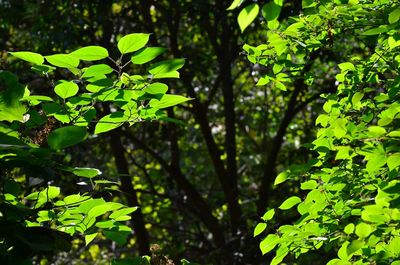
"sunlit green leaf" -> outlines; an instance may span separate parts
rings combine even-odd
[[[239,26],[242,32],[254,21],[258,14],[260,9],[258,4],[256,3],[252,3],[243,8],[239,14],[237,19],[238,21]]]
[[[267,225],[266,223],[259,223],[259,225],[258,223],[256,227],[255,227],[253,236],[255,237],[262,233],[265,229],[266,229]]]
[[[121,216],[127,215],[137,210],[139,208],[137,207],[128,207],[130,208],[126,208],[120,209],[114,212],[110,215],[110,218],[115,219],[119,218]]]
[[[261,249],[263,255],[273,250],[278,243],[279,243],[280,239],[276,234],[269,234],[265,239],[261,241],[260,245],[260,249]]]
[[[8,52],[12,55],[18,58],[29,62],[38,65],[40,65],[44,63],[44,57],[41,55],[37,53],[24,51],[19,51],[21,52]]]
[[[70,53],[70,55],[78,59],[86,61],[94,61],[103,59],[108,57],[109,55],[107,49],[104,48],[100,46],[87,46],[79,49]]]
[[[100,170],[93,168],[83,168],[75,167],[72,172],[77,176],[89,178],[92,178],[101,174],[102,172]]]
[[[144,47],[147,43],[149,39],[150,34],[140,33],[135,33],[124,36],[118,42],[118,47],[119,51],[123,54],[134,52]]]
[[[370,224],[364,223],[358,223],[355,229],[355,234],[361,238],[365,238],[369,236],[373,230],[372,226]]]
[[[267,211],[262,217],[263,220],[266,221],[270,220],[274,217],[275,213],[275,209],[271,209]]]
[[[84,202],[78,207],[79,211],[86,214],[93,208],[99,205],[101,205],[105,203],[104,199],[100,198],[98,199],[91,199]]]
[[[390,24],[396,23],[399,20],[400,16],[400,8],[397,8],[394,10],[390,13],[389,12],[388,20]]]
[[[82,78],[88,78],[101,75],[105,75],[110,73],[113,72],[113,69],[109,66],[105,64],[97,64],[89,67],[85,70],[82,76]]]
[[[387,160],[387,164],[389,168],[389,170],[392,170],[398,167],[399,165],[400,167],[400,153],[395,153],[391,155],[390,155]]]
[[[167,60],[159,62],[150,66],[149,71],[149,73],[153,75],[153,78],[178,78],[179,74],[176,70],[182,68],[186,60],[182,59],[173,59],[171,60]]]
[[[122,125],[123,123],[128,121],[128,117],[125,116],[123,112],[115,112],[101,118],[96,125],[94,134],[98,134],[112,130]]]
[[[156,100],[154,99],[150,101],[150,106],[155,108],[160,109],[166,108],[180,104],[190,100],[192,99],[188,98],[178,95],[165,94],[161,99],[162,100]]]
[[[117,210],[124,206],[123,205],[119,203],[111,202],[106,202],[106,203],[99,205],[95,206],[91,209],[89,210],[88,215],[89,218],[94,218],[102,215],[106,213],[107,212]]]
[[[94,233],[86,235],[85,236],[85,244],[86,246],[92,242],[96,237],[98,234],[99,233]]]
[[[355,228],[354,224],[352,223],[349,224],[345,226],[347,227],[344,228],[344,232],[349,235],[353,233]]]
[[[296,196],[293,196],[289,198],[284,201],[279,207],[279,209],[286,210],[287,210],[300,203],[301,201],[301,199],[300,198]]]
[[[51,64],[58,67],[67,68],[74,68],[78,67],[79,63],[79,59],[76,58],[71,55],[65,54],[53,54],[55,55],[51,55],[45,56],[46,60]]]
[[[227,9],[228,10],[232,10],[236,8],[240,5],[243,0],[233,0],[231,4]]]
[[[131,58],[132,63],[137,64],[143,64],[151,61],[160,55],[165,52],[166,49],[165,48],[157,47],[148,47],[134,53]]]
[[[62,81],[57,82],[59,83],[55,86],[54,90],[57,95],[63,99],[65,99],[74,96],[78,93],[79,89],[78,85],[71,81],[60,80]]]
[[[145,87],[143,91],[150,94],[165,94],[168,90],[168,86],[166,84],[160,83],[153,83]]]
[[[277,185],[284,182],[288,179],[289,175],[288,177],[288,172],[284,171],[284,172],[279,173],[275,180],[274,185]]]

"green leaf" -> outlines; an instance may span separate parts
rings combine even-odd
[[[17,121],[24,122],[24,115],[27,111],[26,107],[19,101],[24,97],[25,91],[25,87],[18,82],[18,78],[14,75],[8,72],[0,70],[0,121],[9,121],[7,122]]]
[[[85,235],[85,244],[86,246],[94,240],[98,234],[99,233],[93,233],[91,234]]]
[[[228,6],[227,10],[232,10],[236,8],[241,4],[243,0],[233,0],[233,1],[229,7]]]
[[[277,185],[282,183],[286,181],[289,177],[288,172],[286,171],[284,171],[279,174],[278,175],[275,180],[274,185]]]
[[[47,140],[48,143],[50,148],[54,150],[62,149],[67,147],[72,146],[82,141],[86,138],[87,135],[86,128],[81,126],[67,126],[55,130],[50,133]]]
[[[43,75],[46,74],[50,73],[56,69],[56,68],[52,66],[46,65],[42,64],[44,65],[34,65],[30,68],[34,71],[38,73]]]
[[[337,146],[338,152],[336,153],[335,160],[346,159],[351,159],[350,153],[352,149],[351,150],[350,146]]]
[[[166,84],[155,82],[157,83],[153,83],[143,89],[143,91],[149,94],[153,94],[155,95],[160,94],[164,95],[168,90],[168,86]]]
[[[266,229],[267,225],[266,223],[259,223],[259,225],[258,223],[256,227],[255,227],[253,236],[255,237],[260,234]]]
[[[346,123],[347,125],[347,120],[343,118],[340,118],[335,121],[334,127],[334,131],[335,137],[339,138],[339,139],[345,136],[347,132]]]
[[[112,213],[109,217],[113,219],[116,219],[122,216],[127,215],[137,210],[139,208],[137,207],[127,207],[129,208],[124,208],[116,211]]]
[[[381,211],[382,207],[377,205],[372,205],[380,208],[378,209],[372,209],[374,208],[370,206],[366,206],[364,211],[362,211],[361,215],[362,219],[368,222],[379,224],[384,224],[384,223],[389,221],[389,218],[386,216],[384,211]]]
[[[94,183],[97,184],[112,185],[118,185],[118,182],[111,181],[107,180],[95,180]]]
[[[99,170],[95,168],[83,168],[75,167],[72,172],[74,174],[77,176],[89,178],[92,178],[101,174],[102,172]]]
[[[345,226],[347,227],[344,228],[344,232],[349,235],[353,233],[354,231],[355,226],[353,225],[355,224],[351,223]]]
[[[79,49],[70,53],[70,55],[78,59],[86,61],[94,61],[103,59],[108,57],[109,55],[108,51],[104,47],[98,46],[87,46]]]
[[[262,14],[264,18],[268,21],[272,21],[277,20],[279,16],[281,11],[282,5],[279,1],[273,0],[275,1],[271,1],[268,3],[263,5],[262,10]]]
[[[355,240],[350,243],[350,244],[347,248],[347,254],[350,255],[351,255],[357,251],[365,245],[365,242],[362,240]]]
[[[66,196],[63,200],[64,203],[67,204],[79,204],[79,203],[84,201],[90,198],[88,197],[90,196],[82,196],[79,194],[71,194],[73,195]]]
[[[362,33],[362,35],[369,36],[376,35],[387,32],[389,30],[387,26],[385,25],[381,25],[381,26],[367,30],[366,31]]]
[[[59,196],[60,192],[60,188],[58,187],[53,186],[49,186],[49,187],[42,191],[41,190],[40,196],[42,196],[46,198],[47,199],[53,199]]]
[[[275,213],[275,209],[271,209],[267,211],[262,217],[263,220],[266,221],[271,220],[273,217]]]
[[[387,160],[386,156],[383,154],[373,154],[375,155],[368,156],[368,161],[366,165],[366,170],[370,173],[377,171],[386,164]],[[367,160],[367,157],[366,158]]]
[[[187,101],[192,100],[189,98],[187,98],[183,96],[177,95],[165,94],[161,99],[161,100],[152,99],[149,104],[150,104],[151,107],[159,109],[167,108],[173,106],[180,104]]]
[[[314,180],[308,180],[308,181],[301,183],[301,187],[299,187],[303,190],[312,190],[316,188],[317,186],[318,188],[318,183]]]
[[[159,62],[153,65],[149,68],[149,73],[153,75],[153,78],[175,78],[179,77],[179,73],[175,70],[182,68],[186,60],[182,59],[170,59],[172,60],[167,60]]]
[[[59,81],[54,90],[56,94],[60,97],[64,99],[74,96],[78,93],[79,89],[78,85],[76,84],[72,81],[60,80],[62,81]]]
[[[355,66],[350,62],[345,62],[338,65],[338,66],[341,70],[342,72],[347,71],[355,71]]]
[[[23,199],[28,200],[37,200],[39,197],[39,192],[34,192],[24,197],[26,198]]]
[[[37,105],[41,102],[51,102],[55,101],[51,98],[47,96],[39,95],[34,95],[30,96],[27,96],[22,98],[21,101],[25,101],[29,102],[30,105]]]
[[[341,260],[346,261],[351,257],[348,256],[347,249],[347,248],[350,243],[351,242],[347,241],[343,243],[338,252],[338,256]]]
[[[280,24],[278,20],[276,19],[277,20],[272,20],[267,22],[267,25],[269,29],[273,30],[278,28]],[[284,91],[286,91],[285,89]]]
[[[154,59],[160,55],[165,52],[166,49],[165,48],[157,47],[148,47],[134,53],[131,58],[132,63],[137,64],[143,64],[148,62]]]
[[[355,234],[361,238],[365,238],[369,236],[372,233],[373,229],[371,225],[366,223],[360,223],[356,226],[355,230]]]
[[[110,230],[106,230],[105,232],[104,230],[104,235],[109,239],[115,241],[118,245],[122,246],[123,245],[127,242],[128,237],[131,233],[131,231],[117,230],[119,231]]]
[[[287,91],[287,89],[285,85],[281,82],[279,81],[275,81],[274,83],[276,88],[277,88],[283,91]]]
[[[397,236],[393,237],[388,245],[388,248],[392,255],[396,257],[399,257],[400,253],[400,238],[397,234]]]
[[[387,133],[385,129],[385,128],[378,126],[372,126],[368,127],[368,132],[369,130],[368,136],[372,138],[376,138],[381,136]]]
[[[391,170],[396,169],[399,165],[400,167],[400,153],[395,153],[391,155],[390,155],[387,160],[387,164],[389,168],[389,170]]]
[[[313,0],[302,0],[302,8],[305,9],[310,8],[317,5],[319,3]]]
[[[400,8],[397,8],[390,13],[389,14],[388,20],[390,24],[394,24],[395,23],[399,20],[400,16]]]
[[[279,209],[286,210],[287,210],[300,203],[301,201],[301,199],[300,198],[296,196],[293,196],[289,198],[284,201],[279,207]]]
[[[53,55],[45,56],[46,60],[51,64],[58,67],[65,68],[74,68],[78,67],[79,63],[79,59],[76,58],[71,55],[65,54],[57,54]]]
[[[364,93],[358,92],[356,92],[352,97],[352,102],[353,106],[357,105],[361,100],[364,97]]]
[[[36,192],[32,193],[25,197],[26,200],[38,200],[37,205],[36,203],[36,208],[38,208],[42,205],[46,203],[46,202],[55,198],[59,196],[60,192],[60,187],[50,186],[45,189],[39,192]]]
[[[274,249],[276,245],[280,242],[280,239],[278,235],[274,234],[269,234],[265,239],[261,241],[260,245],[260,249],[261,249],[263,255],[269,252]]]
[[[102,215],[106,213],[107,212],[116,210],[121,208],[122,206],[123,208],[123,204],[119,203],[111,202],[106,202],[106,203],[99,205],[96,206],[89,210],[88,214],[87,214],[89,218],[94,218]]]
[[[93,208],[99,205],[105,204],[106,203],[103,198],[98,198],[100,199],[91,199],[82,203],[83,204],[79,205],[78,210],[82,213],[86,214]]]
[[[123,37],[118,41],[118,46],[117,44],[119,51],[123,54],[130,53],[138,50],[144,47],[147,43],[149,39],[150,34],[140,33],[132,33],[134,34],[130,34]]]
[[[25,51],[20,51],[22,52],[8,52],[13,56],[31,63],[38,65],[40,65],[44,63],[44,57],[41,55],[37,53]]]
[[[115,221],[113,220],[106,220],[108,221],[103,221],[97,222],[95,226],[99,228],[111,228],[115,227]]]
[[[94,81],[86,86],[86,90],[87,90],[90,92],[95,93],[100,91],[104,89],[105,90],[107,90],[103,92],[106,94],[103,94],[105,98],[110,97],[110,101],[112,99],[110,93],[111,92],[106,89],[114,87],[113,86],[113,80],[104,76],[97,76],[96,79],[98,79]]]
[[[113,72],[113,69],[109,66],[105,64],[97,64],[89,67],[85,70],[82,76],[82,78],[88,78],[92,77],[105,75],[110,73]]]
[[[122,215],[118,217],[113,220],[118,221],[120,222],[121,221],[127,221],[131,219],[131,216],[129,215]]]
[[[128,121],[128,117],[125,116],[123,112],[118,111],[107,115],[100,119],[96,125],[94,134],[98,134],[103,133],[114,129],[122,125],[123,125],[123,123]]]
[[[259,12],[259,6],[257,3],[253,3],[246,6],[246,7],[242,9],[237,18],[239,26],[242,32],[254,21],[257,16]]]
[[[289,249],[286,247],[281,247],[277,249],[275,257],[272,259],[270,265],[276,265],[281,264],[282,260],[286,257],[289,252]]]
[[[331,117],[325,114],[322,114],[318,116],[315,122],[315,125],[321,124],[322,127],[326,127],[328,124],[331,118]]]

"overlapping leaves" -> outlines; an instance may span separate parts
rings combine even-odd
[[[330,23],[326,18],[342,20],[332,31],[341,32],[344,23],[353,23],[352,17],[356,17],[360,27],[347,32],[354,35],[362,41],[373,36],[377,44],[372,54],[365,53],[361,60],[358,54],[339,64],[336,79],[338,85],[336,94],[325,96],[324,112],[319,115],[315,123],[320,127],[311,149],[317,156],[300,170],[289,169],[279,174],[275,181],[275,186],[291,179],[304,179],[300,187],[302,196],[292,196],[283,201],[278,210],[290,210],[298,214],[299,219],[292,224],[280,226],[261,240],[260,247],[263,254],[276,251],[271,264],[280,264],[289,253],[297,257],[311,251],[319,251],[319,255],[325,251],[330,251],[336,255],[327,264],[398,264],[399,251],[400,193],[400,182],[398,178],[400,161],[398,140],[400,136],[397,128],[400,111],[398,101],[399,81],[397,68],[392,66],[399,64],[398,47],[392,38],[398,29],[398,7],[390,2],[380,3],[365,2],[362,7],[353,0],[346,4],[318,3],[314,1],[303,1],[306,15],[292,19],[292,23],[284,30],[278,34],[270,33],[269,45],[251,46],[244,46],[250,61],[268,65],[280,56],[287,58],[287,52],[293,54],[301,49],[309,52],[316,48],[328,45],[315,31],[312,39],[308,37],[311,32],[303,31],[305,23],[311,19],[321,24]],[[277,82],[279,72],[288,65],[279,66],[278,61],[269,74],[261,78],[258,85],[271,85],[279,89]],[[254,236],[262,235],[275,220],[269,216],[276,214],[273,208],[266,213],[267,217],[255,227]],[[381,25],[371,26],[369,21],[379,13]],[[334,7],[339,13],[324,12]],[[289,40],[295,40],[296,44],[287,46]],[[271,13],[266,15],[271,19],[276,16]],[[273,7],[268,10],[273,13]],[[349,48],[349,54],[354,51]]]

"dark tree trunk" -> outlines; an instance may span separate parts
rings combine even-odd
[[[134,188],[132,183],[132,179],[129,172],[129,167],[126,159],[124,154],[125,150],[120,139],[118,135],[114,133],[111,136],[110,142],[113,155],[115,159],[116,166],[120,177],[121,185],[121,190],[124,194],[126,198],[127,202],[130,207],[140,206],[138,200],[137,194]],[[142,212],[140,208],[139,208],[131,214],[135,235],[137,236],[137,240],[139,248],[139,255],[148,255],[150,251],[149,235],[145,227],[145,223]]]

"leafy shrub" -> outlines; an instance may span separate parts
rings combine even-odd
[[[299,194],[288,198],[276,209],[269,209],[254,230],[255,236],[269,232],[259,245],[263,255],[275,250],[271,264],[279,264],[291,253],[298,262],[307,261],[306,253],[316,251],[327,264],[399,264],[400,250],[399,224],[400,216],[400,190],[399,169],[400,163],[398,119],[400,111],[399,96],[400,80],[398,76],[400,36],[399,31],[400,7],[392,1],[357,1],[302,1],[304,14],[292,17],[280,24],[277,20],[284,1],[273,1],[267,4],[263,14],[268,25],[268,43],[255,47],[248,45],[244,47],[251,62],[272,67],[273,71],[260,78],[258,85],[269,85],[282,90],[295,89],[300,85],[314,82],[319,76],[309,70],[317,57],[327,53],[342,58],[336,69],[336,92],[330,95],[326,93],[321,95],[326,101],[323,107],[324,112],[317,117],[316,124],[319,128],[316,138],[308,148],[315,153],[315,157],[306,165],[282,172],[275,180],[275,186],[292,179],[301,181]],[[273,227],[275,214],[296,209],[299,217],[294,223]],[[253,11],[257,4],[253,3],[242,10],[238,19],[243,31],[256,17]],[[293,84],[288,83],[293,77],[298,79]]]
[[[28,62],[32,65],[31,69],[46,78],[53,89],[49,95],[32,94],[29,88],[19,83],[18,78],[10,72],[0,71],[0,171],[2,175],[0,197],[0,236],[2,240],[0,246],[0,257],[3,264],[25,264],[32,256],[43,254],[49,255],[57,251],[68,251],[71,247],[72,236],[83,235],[87,245],[100,234],[123,245],[132,231],[124,222],[130,219],[130,215],[138,207],[127,207],[120,203],[107,201],[97,195],[96,190],[109,188],[119,190],[119,184],[100,178],[101,172],[94,168],[71,167],[60,162],[57,156],[64,149],[78,144],[87,139],[115,129],[125,124],[133,125],[138,122],[167,119],[164,109],[190,100],[184,96],[168,94],[168,86],[158,80],[166,78],[178,78],[180,74],[176,71],[184,65],[184,59],[163,60],[149,65],[147,75],[128,74],[133,65],[140,66],[148,63],[163,53],[165,49],[158,47],[145,47],[149,39],[149,34],[136,33],[123,36],[118,42],[119,58],[115,60],[110,57],[107,49],[99,46],[87,46],[66,54],[57,54],[45,56],[29,51],[11,52],[13,56]],[[90,184],[86,191],[68,195],[62,193],[61,187],[56,186],[57,176],[74,175],[84,184]]]

